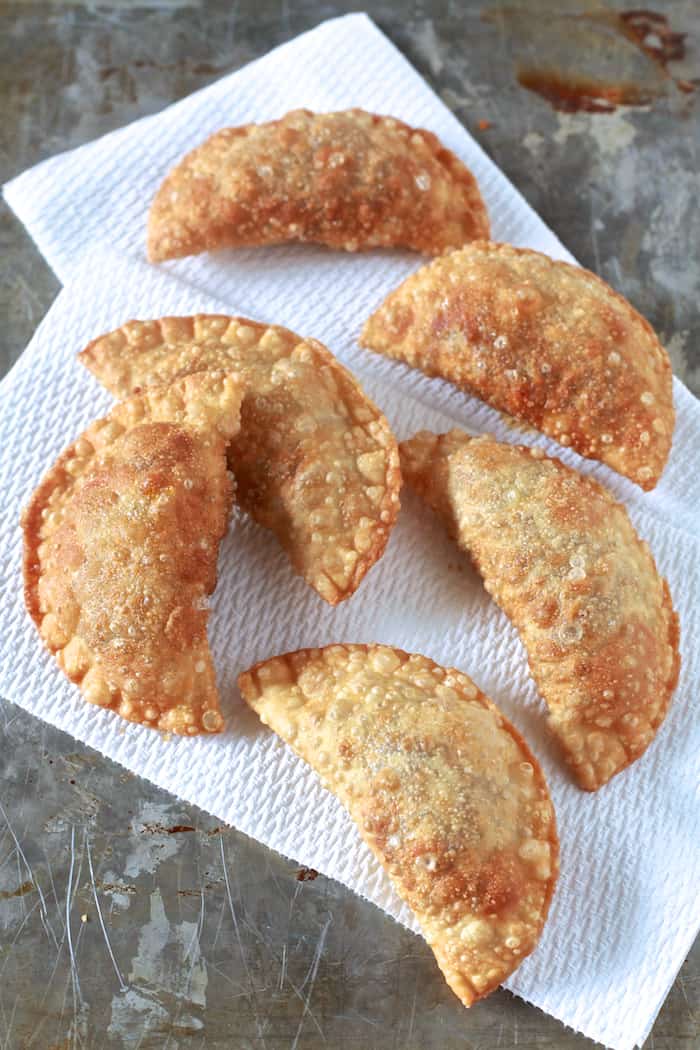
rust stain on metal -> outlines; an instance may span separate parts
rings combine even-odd
[[[666,68],[668,62],[682,60],[685,56],[685,39],[687,34],[672,30],[665,15],[646,9],[634,9],[618,13],[618,17],[622,27],[628,37],[635,42],[651,57]]]
[[[633,40],[650,57],[667,72],[668,62],[681,61],[686,57],[685,41],[688,34],[672,30],[666,16],[646,9],[638,9],[621,12],[618,16],[629,39]],[[689,79],[671,78],[679,90],[688,94],[693,92],[700,81],[698,78]]]
[[[35,889],[34,883],[31,881],[26,881],[13,890],[0,890],[0,900],[6,900],[21,897]]]
[[[539,70],[531,68],[521,68],[517,73],[517,78],[520,85],[538,94],[549,102],[557,111],[570,113],[577,112],[610,113],[619,105],[643,105],[651,101],[651,97],[640,91],[635,84],[604,84],[586,77],[554,70]]]
[[[303,867],[297,871],[296,878],[299,882],[312,881],[318,877],[319,872],[312,868]]]
[[[191,72],[200,75],[213,75],[222,72],[225,68],[225,67],[206,62],[200,62],[191,67]]]
[[[99,79],[104,82],[110,78],[127,74],[130,69],[141,70],[156,70],[162,72],[170,72],[183,70],[192,74],[209,76],[219,74],[226,71],[228,67],[224,65],[216,65],[210,62],[202,61],[193,64],[188,57],[178,62],[162,63],[149,59],[136,59],[125,65],[113,65],[102,67],[98,72]]]
[[[141,833],[160,834],[175,834],[189,832],[196,832],[195,826],[177,824],[170,827],[154,823],[152,824],[144,824],[141,828]]]
[[[191,897],[195,897],[200,898],[202,890],[209,891],[217,889],[220,883],[214,882],[208,882],[197,888],[191,888],[181,889],[177,891],[178,896]]]
[[[137,889],[135,885],[102,881],[98,880],[96,884],[103,892],[109,893],[132,894],[137,894]]]
[[[510,29],[516,53],[516,76],[520,85],[544,98],[559,112],[611,113],[619,106],[650,106],[672,86],[686,94],[694,92],[698,80],[675,78],[668,70],[669,63],[685,59],[685,34],[671,27],[667,16],[649,9],[631,9],[619,12],[603,10],[597,5],[574,14],[555,14],[545,22],[520,8],[505,7],[483,15],[485,20],[494,21]]]

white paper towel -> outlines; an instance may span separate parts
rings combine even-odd
[[[351,601],[332,611],[294,576],[272,536],[236,517],[224,547],[210,630],[227,717],[227,732],[219,738],[169,741],[86,705],[43,650],[20,602],[18,509],[56,453],[112,402],[73,358],[89,339],[129,318],[208,310],[238,312],[321,338],[356,371],[402,437],[423,426],[443,430],[456,423],[514,440],[496,413],[442,384],[355,348],[354,338],[364,317],[420,260],[408,253],[379,252],[354,257],[301,246],[222,253],[151,268],[143,262],[146,211],[160,180],[183,153],[221,125],[276,117],[295,105],[326,110],[358,105],[431,128],[467,162],[478,178],[492,217],[494,236],[569,259],[566,251],[402,57],[364,15],[330,22],[159,114],[39,166],[6,186],[7,198],[69,289],[63,292],[22,358],[2,385],[0,480],[5,499],[0,535],[3,606],[0,615],[0,692],[132,769],[274,848],[346,883],[410,927],[413,923],[342,810],[309,772],[243,708],[235,690],[235,674],[257,659],[304,645],[338,641],[382,641],[418,651],[467,671],[521,728],[544,765],[556,805],[562,842],[562,876],[542,943],[507,984],[511,989],[585,1034],[619,1050],[643,1041],[700,924],[700,822],[697,800],[700,749],[697,585],[700,572],[700,482],[695,464],[700,443],[700,408],[680,382],[674,385],[678,422],[671,459],[660,485],[650,494],[534,434],[520,435],[606,482],[623,500],[669,580],[682,625],[683,668],[678,692],[666,723],[646,757],[593,797],[570,785],[543,725],[543,710],[527,674],[525,656],[514,632],[432,518],[409,495],[387,553]],[[82,261],[100,240],[110,242],[118,254]]]

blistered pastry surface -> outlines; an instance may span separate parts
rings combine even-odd
[[[157,193],[149,215],[148,248],[152,262],[220,248],[297,241],[315,242],[350,251],[387,246],[410,248],[433,256],[477,237],[489,237],[488,216],[476,182],[468,168],[430,132],[410,127],[396,119],[354,109],[333,113],[316,113],[298,109],[276,121],[220,130],[191,152],[171,171]]]
[[[359,826],[360,833],[386,869],[397,890],[413,910],[449,984],[467,1006],[496,987],[535,946],[545,919],[558,871],[558,843],[552,806],[540,767],[517,732],[465,674],[440,667],[427,658],[380,645],[333,645],[324,649],[304,650],[262,662],[239,678],[242,695],[266,723],[320,773],[323,783],[339,797]]]
[[[221,315],[200,315],[192,317],[172,317],[147,322],[133,321],[91,343],[79,357],[116,397],[204,369],[233,369],[244,384],[240,431],[230,445],[229,462],[237,483],[237,503],[256,520],[273,531],[287,551],[296,570],[332,605],[350,596],[383,552],[399,511],[400,474],[397,445],[388,423],[351,375],[320,342],[303,339],[284,328]]]
[[[89,702],[114,710],[131,721],[184,734],[219,731],[223,726],[213,664],[207,639],[208,597],[215,588],[218,545],[226,529],[233,489],[226,465],[226,444],[238,427],[241,390],[235,376],[204,372],[120,403],[109,415],[93,424],[62,454],[40,484],[23,515],[25,600],[44,642]]]
[[[490,242],[478,242],[438,259],[411,275],[368,320],[362,334],[363,345],[450,381],[508,415],[525,422],[586,457],[599,460],[646,489],[655,487],[670,452],[675,418],[672,396],[672,374],[669,358],[649,324],[623,298],[592,273],[533,251]]]
[[[436,510],[484,578],[486,588],[515,624],[527,651],[531,671],[550,711],[549,724],[559,739],[580,786],[593,791],[641,755],[653,739],[667,711],[679,672],[679,628],[666,581],[659,575],[647,544],[638,537],[625,510],[602,486],[536,450],[500,443],[489,437],[472,438],[458,430],[439,436],[425,431],[400,446],[405,479]]]

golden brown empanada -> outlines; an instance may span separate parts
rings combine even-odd
[[[189,154],[170,172],[154,199],[148,221],[148,253],[153,262],[225,247],[272,244],[290,241],[314,242],[349,251],[387,246],[406,247],[431,255],[459,246],[472,239],[489,237],[488,215],[472,173],[432,133],[410,127],[393,118],[353,109],[341,112],[318,114],[299,109],[274,122],[220,130]]]
[[[582,788],[594,791],[644,753],[665,716],[679,673],[679,628],[666,581],[659,576],[647,545],[637,537],[624,508],[600,485],[544,455],[543,451],[500,443],[489,437],[472,438],[456,429],[440,437],[424,431],[400,446],[404,477],[439,515],[485,579],[485,587],[517,627],[528,655],[531,672],[549,708],[549,721]]]
[[[134,321],[88,345],[79,358],[113,394],[121,397],[154,383],[169,382],[176,376],[205,369],[229,369],[238,372],[245,386],[240,432],[230,445],[229,464],[237,479],[237,502],[261,524],[271,529],[286,549],[296,570],[332,605],[350,596],[383,551],[399,510],[400,471],[396,441],[386,421],[349,373],[320,342],[303,339],[283,328],[220,315],[199,315],[146,322]]]
[[[594,274],[537,252],[481,241],[437,260],[410,276],[365,323],[361,345],[446,379],[503,412],[529,424],[585,457],[599,460],[647,490],[656,486],[669,454],[674,424],[671,363],[649,324],[627,302]]]
[[[200,373],[124,401],[90,427],[60,457],[39,485],[23,515],[25,602],[47,646],[69,678],[79,684],[87,701],[114,710],[131,721],[184,734],[219,731],[223,726],[214,670],[207,640],[208,597],[215,588],[218,547],[226,528],[233,490],[226,462],[226,445],[239,426],[241,388],[236,377],[222,373]]]
[[[558,873],[558,844],[554,813],[541,769],[518,732],[462,672],[443,669],[427,658],[380,645],[333,645],[323,649],[303,650],[260,663],[239,677],[240,692],[258,715],[320,773],[324,785],[336,794],[358,824],[361,835],[387,871],[398,893],[411,906],[452,990],[467,1007],[499,985],[535,947],[544,923]]]

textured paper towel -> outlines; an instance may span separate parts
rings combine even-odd
[[[84,703],[46,652],[21,605],[19,509],[52,459],[87,423],[110,408],[111,399],[75,360],[75,353],[91,338],[131,316],[147,317],[201,310],[222,311],[225,305],[142,263],[93,257],[59,298],[19,362],[1,385],[0,484],[5,506],[0,525],[0,568],[4,598],[0,622],[0,693],[135,771],[289,856],[337,878],[412,928],[416,928],[346,815],[313,774],[244,707],[235,688],[236,674],[259,658],[302,646],[342,640],[396,644],[466,670],[521,729],[544,765],[556,807],[562,844],[562,875],[542,943],[507,986],[575,1028],[619,1050],[643,1039],[688,949],[700,921],[697,788],[700,747],[698,651],[689,643],[700,627],[695,599],[700,568],[700,540],[640,508],[632,508],[633,519],[668,577],[683,627],[684,659],[680,688],[662,731],[644,759],[594,796],[571,785],[544,727],[544,710],[528,677],[524,653],[511,626],[486,595],[477,578],[429,514],[409,493],[387,552],[352,599],[333,611],[295,576],[272,535],[237,515],[223,545],[210,629],[228,729],[220,737],[169,740]],[[403,389],[401,374],[393,382],[360,373],[364,386],[387,413],[400,438],[420,428],[447,429],[455,419]],[[470,401],[462,406],[459,420],[473,430],[493,429],[494,414]],[[700,441],[698,406],[684,404],[680,410]],[[681,444],[672,453],[689,464],[691,450]]]
[[[183,260],[157,269],[142,264],[148,202],[170,166],[206,134],[226,124],[271,118],[298,104],[324,110],[359,104],[434,130],[476,173],[491,213],[494,237],[569,258],[566,251],[413,70],[364,15],[331,21],[158,115],[41,165],[7,186],[6,196],[62,279],[73,278],[3,388],[0,479],[7,500],[2,525],[3,594],[0,691],[131,768],[273,847],[344,882],[408,925],[412,923],[340,808],[281,744],[276,743],[239,704],[234,685],[237,670],[276,651],[335,640],[392,642],[468,671],[527,735],[545,767],[554,795],[562,840],[562,878],[542,944],[508,984],[513,990],[589,1036],[623,1050],[644,1039],[700,924],[698,897],[698,698],[697,612],[692,607],[698,579],[700,481],[694,465],[700,440],[700,411],[683,384],[674,384],[678,423],[671,460],[660,486],[650,494],[534,434],[522,435],[607,483],[625,503],[668,577],[682,621],[684,662],[679,691],[666,724],[647,757],[597,796],[584,795],[568,783],[543,728],[543,709],[527,676],[525,658],[515,634],[431,518],[409,496],[387,553],[351,601],[333,612],[292,575],[273,538],[248,522],[236,519],[224,547],[211,631],[228,719],[228,732],[219,739],[168,742],[85,705],[47,657],[21,609],[17,584],[17,509],[55,453],[111,402],[72,359],[88,339],[130,317],[209,309],[246,313],[323,339],[357,371],[403,437],[422,425],[441,430],[456,423],[514,438],[495,413],[441,383],[359,350],[353,345],[360,321],[418,261],[414,255],[386,252],[349,256],[296,245]],[[100,239],[118,248],[118,257],[79,263]]]

